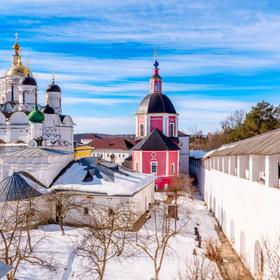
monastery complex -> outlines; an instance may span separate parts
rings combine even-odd
[[[16,39],[10,66],[0,79],[0,203],[34,200],[36,206],[42,210],[42,215],[52,222],[57,222],[58,207],[55,200],[44,200],[47,194],[72,196],[78,201],[87,200],[87,205],[74,213],[70,211],[66,218],[66,222],[71,225],[83,224],[86,220],[93,201],[112,207],[121,203],[129,204],[138,218],[149,211],[155,200],[155,191],[168,190],[172,183],[172,179],[182,175],[186,176],[190,174],[196,177],[198,186],[208,208],[216,218],[226,236],[246,266],[257,279],[266,279],[265,260],[263,250],[264,240],[276,240],[280,227],[280,220],[276,217],[280,210],[279,174],[280,150],[280,130],[276,130],[224,146],[212,151],[198,155],[197,151],[189,152],[189,135],[185,134],[180,126],[180,112],[177,111],[170,98],[164,91],[164,83],[160,74],[158,58],[155,58],[153,72],[150,78],[150,90],[135,109],[135,131],[135,135],[110,135],[89,133],[74,135],[74,120],[68,115],[63,115],[63,92],[53,77],[45,91],[45,104],[38,104],[38,86],[30,67],[23,63],[20,44]]]

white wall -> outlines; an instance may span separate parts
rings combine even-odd
[[[89,213],[94,210],[94,204],[98,205],[102,205],[109,206],[113,208],[119,206],[119,205],[128,203],[131,207],[132,212],[135,214],[135,219],[137,219],[144,213],[149,210],[149,204],[154,203],[154,186],[153,182],[149,184],[144,188],[132,196],[108,196],[98,195],[87,193],[78,193],[80,194],[75,193],[65,192],[65,195],[72,195],[77,202],[83,203],[81,204],[89,209]],[[78,225],[82,223],[86,223],[88,219],[88,215],[85,214],[83,210],[84,207],[79,208],[81,209],[71,211],[67,214],[65,219],[65,223]],[[55,201],[53,201],[52,209],[54,209],[52,218],[55,220]]]
[[[256,242],[263,244],[263,239],[273,241],[280,232],[280,220],[278,216],[280,212],[280,189],[266,186],[264,183],[251,181],[247,179],[221,172],[213,169],[201,168],[197,174],[199,174],[199,184],[205,200],[208,206],[213,212],[218,220],[228,238],[232,243],[237,253],[245,256],[244,261],[254,274],[254,259]]]
[[[113,153],[115,161],[114,159],[114,161],[116,164],[123,165],[124,161],[130,156],[132,155],[132,150],[121,150],[107,149],[109,150],[101,149],[94,149],[92,153],[92,155],[96,157],[100,157],[102,154],[102,159],[109,161],[111,161],[111,156]]]
[[[52,183],[54,179],[58,174],[68,163],[74,159],[74,154],[67,154],[65,155],[53,155],[41,157],[16,157],[18,156],[12,157],[0,157],[0,181],[1,181],[8,176],[12,174],[13,171],[24,171],[30,174],[39,181],[43,184],[48,187]]]

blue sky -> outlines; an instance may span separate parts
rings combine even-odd
[[[239,109],[249,110],[251,106],[264,99],[276,105],[280,104],[280,1],[246,0],[205,0],[187,1],[174,0],[162,1],[135,0],[87,1],[50,0],[38,1],[2,0],[0,10],[0,70],[2,74],[9,68],[15,31],[19,33],[19,41],[22,47],[23,60],[29,59],[31,67],[39,85],[41,103],[44,98],[44,91],[51,78],[51,71],[55,72],[56,80],[63,91],[63,112],[72,116],[76,125],[75,132],[134,133],[134,114],[140,101],[149,91],[149,77],[152,73],[153,55],[154,47],[159,50],[160,73],[164,80],[163,90],[173,102],[180,115],[180,129],[187,132],[200,128],[205,132],[217,130],[220,126],[220,121],[233,111]]]

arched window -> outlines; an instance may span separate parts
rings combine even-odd
[[[115,162],[115,155],[113,154],[111,154],[110,157],[111,162]]]

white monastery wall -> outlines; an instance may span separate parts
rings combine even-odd
[[[280,194],[278,170],[279,155],[267,156],[263,156],[249,155],[251,156],[225,157],[213,157],[202,161],[203,166],[191,166],[192,171],[197,175],[199,187],[209,208],[214,214],[227,237],[244,262],[250,269],[255,277],[260,268],[260,258],[264,241],[273,242],[276,238],[280,236],[280,221],[278,214],[280,211]],[[268,275],[265,279],[269,279]]]

